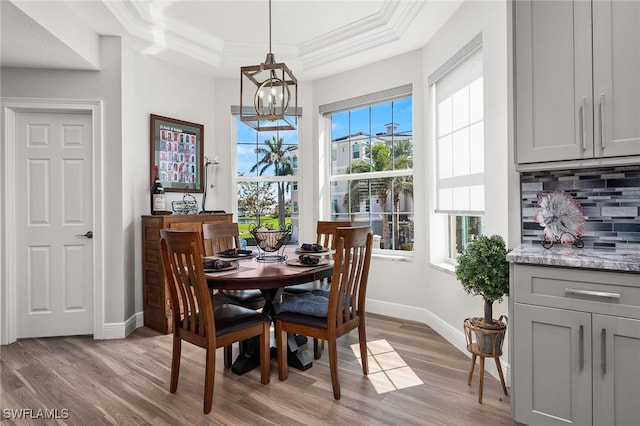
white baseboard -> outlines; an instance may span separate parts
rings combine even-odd
[[[453,326],[432,313],[427,309],[376,300],[367,299],[367,312],[424,323],[431,328],[451,344],[471,359],[471,355],[466,349],[466,340],[464,334],[462,322],[459,326]],[[506,383],[509,388],[511,383],[510,374],[510,364],[501,358],[500,360]],[[499,375],[494,363],[485,363],[485,370],[499,381]]]
[[[143,326],[143,313],[139,312],[134,314],[125,321],[121,323],[105,323],[103,327],[103,339],[118,339],[127,337],[131,333],[137,328]]]
[[[419,322],[427,325],[464,354],[470,358],[472,357],[466,349],[466,341],[461,323],[459,327],[453,326],[435,315],[427,309],[381,301],[377,300],[367,299],[367,312]],[[506,383],[509,388],[511,383],[510,374],[510,364],[501,358],[500,360]],[[494,377],[499,380],[499,376],[496,368],[493,363],[485,363],[485,370]],[[135,328],[144,326],[143,313],[141,312],[135,315]],[[106,324],[105,327],[105,339],[112,338],[121,338],[126,336],[107,337]],[[128,330],[127,335],[134,330],[123,327],[121,328]],[[132,317],[126,323],[128,326],[132,321]]]

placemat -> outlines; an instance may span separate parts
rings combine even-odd
[[[205,273],[206,276],[215,277],[217,277],[224,276],[246,271],[254,270],[255,268],[245,266],[241,266],[237,268],[236,269],[218,272],[213,272]]]

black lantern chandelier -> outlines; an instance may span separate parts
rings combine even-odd
[[[285,63],[276,63],[274,55],[271,51],[271,0],[269,0],[269,52],[266,56],[265,62],[259,65],[245,66],[241,67],[240,100],[240,120],[258,131],[295,130],[297,126],[297,80]]]

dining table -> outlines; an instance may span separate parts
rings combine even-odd
[[[231,257],[209,256],[204,259],[225,259],[231,264],[228,268],[218,271],[205,271],[208,287],[213,290],[238,290],[259,289],[266,301],[262,311],[270,317],[274,326],[276,314],[274,304],[281,300],[282,292],[285,287],[326,279],[332,275],[333,263],[328,257],[319,257],[319,264],[309,265],[301,262],[297,248],[286,248],[280,260],[261,261],[256,258],[257,253],[237,258]],[[259,346],[257,341],[249,341],[232,365],[232,372],[241,375],[258,366],[260,362],[259,355]],[[313,365],[311,357],[298,348],[302,341],[294,335],[289,335],[287,339],[288,349],[288,361],[290,366],[304,371]],[[272,346],[272,356],[276,353]],[[327,252],[318,255],[331,254]]]

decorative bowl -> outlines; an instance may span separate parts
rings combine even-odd
[[[290,240],[290,231],[286,229],[271,230],[264,227],[255,227],[249,231],[253,236],[259,249],[259,255],[257,260],[262,261],[275,261],[279,262],[287,259],[283,254],[285,244]],[[266,254],[268,253],[276,253],[274,254]]]

